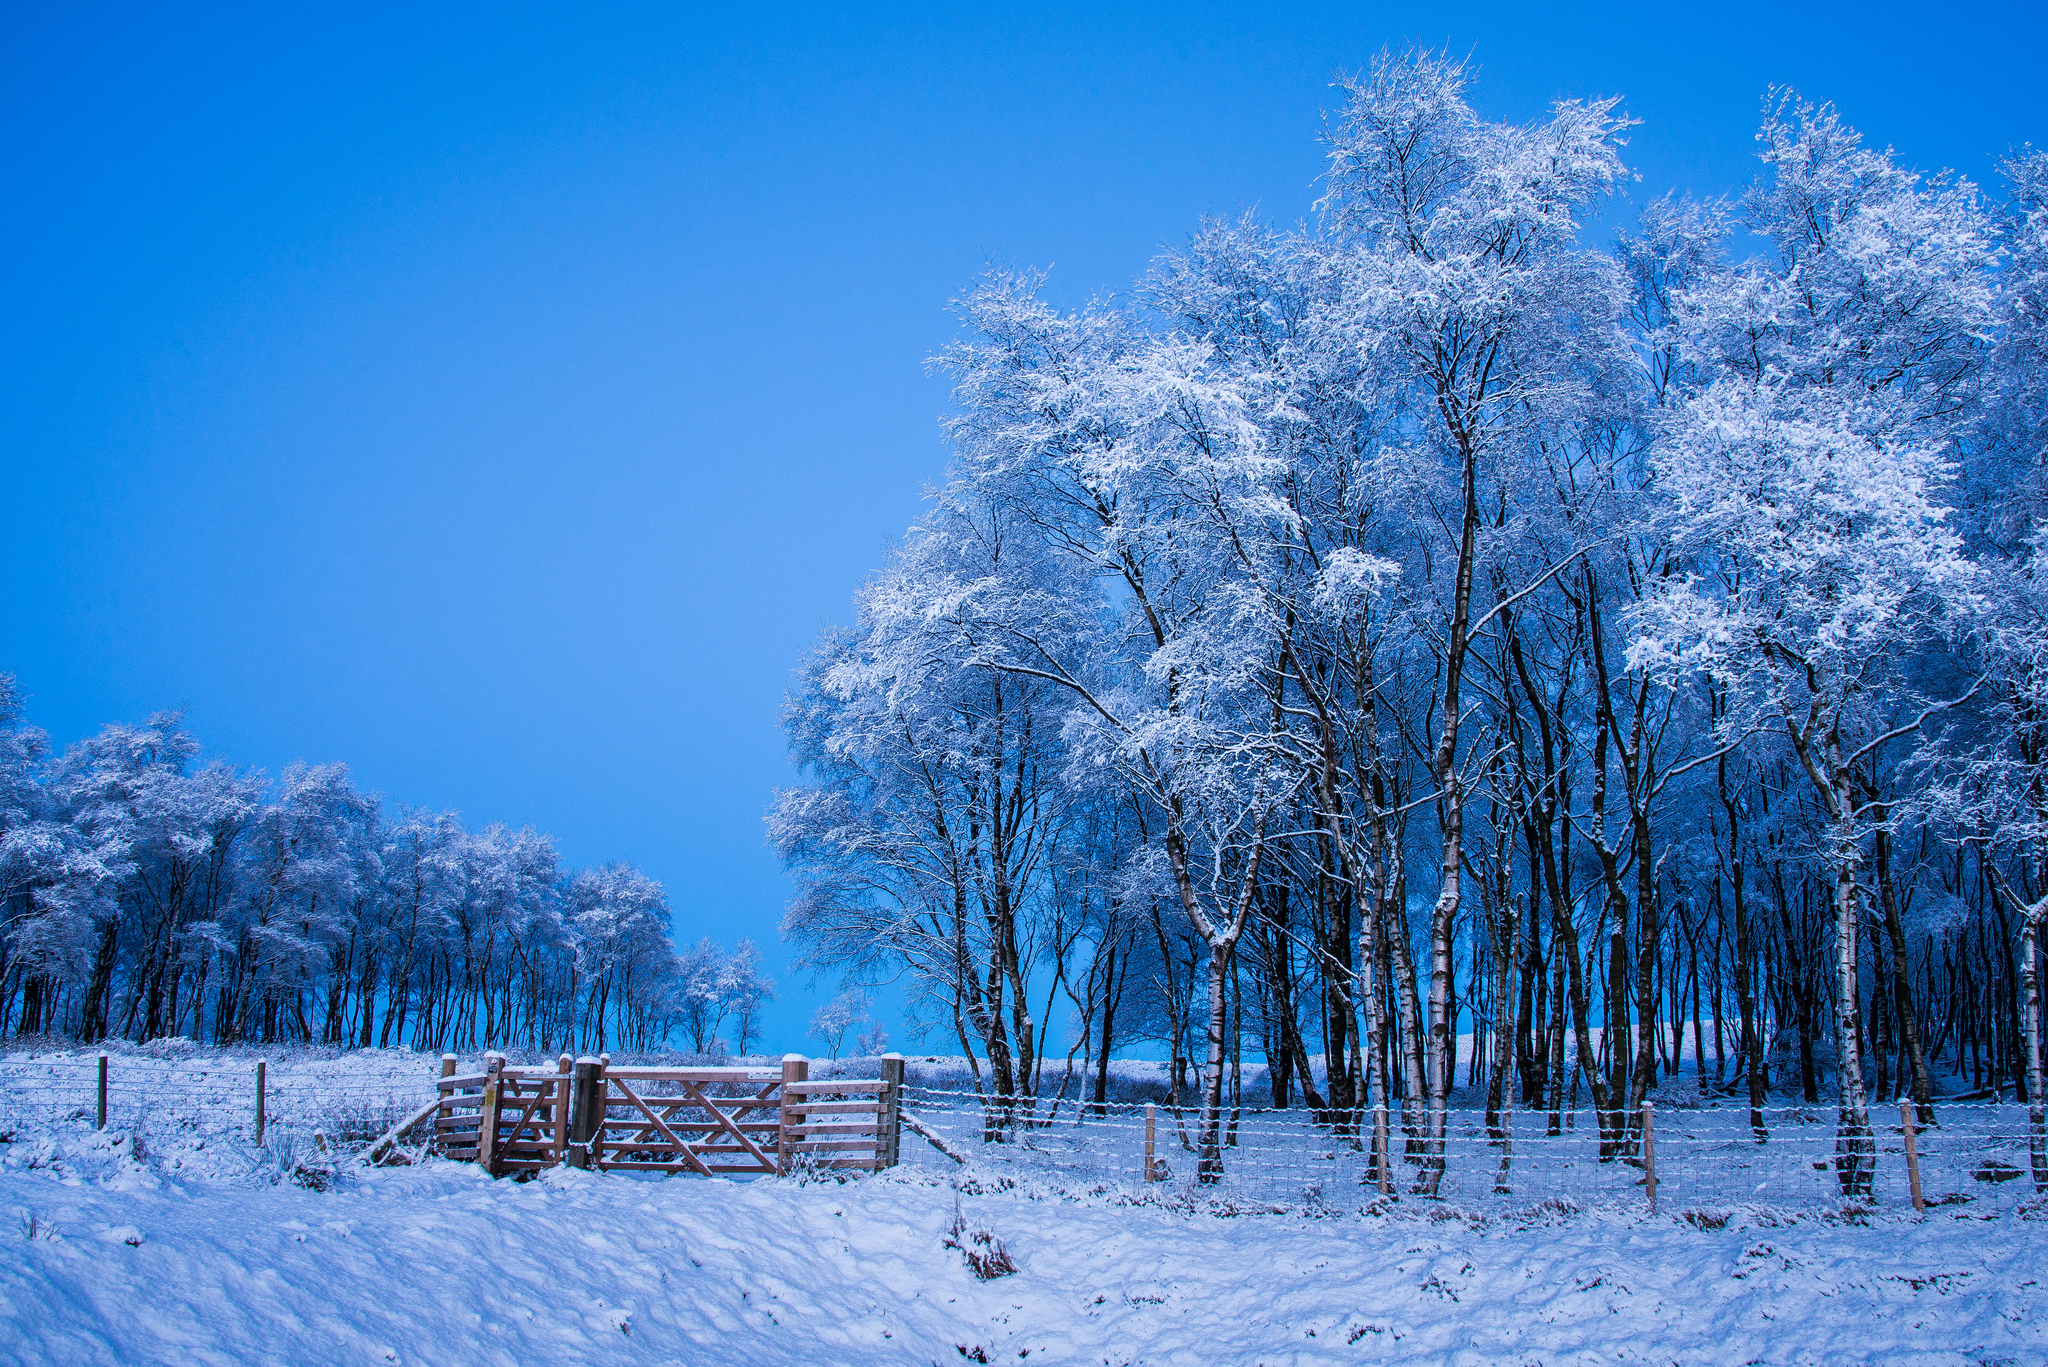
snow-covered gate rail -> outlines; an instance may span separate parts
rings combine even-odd
[[[608,1058],[560,1059],[551,1067],[511,1068],[496,1054],[486,1056],[483,1072],[457,1075],[448,1056],[433,1113],[436,1146],[446,1158],[475,1162],[495,1174],[537,1170],[561,1164],[605,1170],[716,1175],[770,1175],[807,1167],[877,1170],[897,1162],[903,1063],[899,1056],[883,1059],[880,1078],[811,1080],[808,1060],[790,1055],[779,1070],[611,1066]]]

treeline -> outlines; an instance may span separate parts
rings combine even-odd
[[[27,721],[13,677],[0,674],[0,1032],[146,1040],[172,1035],[221,1043],[299,1041],[354,1047],[595,1049],[644,1048],[675,1038],[701,1051],[746,1050],[774,988],[746,940],[730,955],[708,941],[681,953],[671,941],[671,911],[661,886],[625,863],[566,870],[549,837],[496,824],[470,832],[452,815],[386,804],[351,787],[345,765],[293,765],[275,780],[217,760],[198,766],[199,745],[177,714],[157,714],[141,725],[115,725],[55,756]]]
[[[1771,1089],[1838,1101],[1842,1189],[1869,1190],[1872,1099],[2007,1088],[2042,1099],[2038,958],[2048,899],[2048,595],[2036,576],[2048,410],[2048,154],[2007,162],[2008,204],[1865,147],[1833,109],[1773,93],[1758,137],[1763,170],[1740,204],[1662,197],[1610,245],[1581,241],[1588,209],[1627,180],[1617,102],[1564,102],[1528,126],[1480,120],[1459,62],[1411,52],[1347,82],[1315,223],[1286,232],[1249,217],[1207,224],[1122,301],[1056,311],[1031,275],[995,274],[959,304],[970,335],[944,357],[956,380],[955,473],[861,596],[854,627],[825,636],[785,711],[805,785],[779,794],[770,829],[801,885],[785,925],[817,964],[913,980],[922,1017],[982,1062],[986,1091],[1016,1097],[1072,1086],[1076,1053],[1098,1099],[1116,1047],[1164,1039],[1176,1082],[1203,1104],[1202,1172],[1221,1171],[1221,1111],[1251,1042],[1282,1105],[1296,1093],[1340,1127],[1374,1099],[1398,1102],[1421,1188],[1433,1191],[1459,1068],[1489,1108],[1593,1106],[1607,1158],[1632,1156],[1644,1097],[1678,1070],[1689,1032],[1702,1086],[1746,1094],[1760,1138]],[[1076,1023],[1048,1065],[1046,1026],[1063,1013]]]

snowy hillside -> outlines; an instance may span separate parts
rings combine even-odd
[[[25,1364],[248,1363],[939,1363],[1023,1361],[1056,1363],[1821,1362],[1854,1359],[1948,1363],[2040,1361],[2048,1351],[2048,1297],[2038,1256],[2042,1225],[1943,1211],[1923,1220],[1735,1213],[1724,1228],[1543,1204],[1491,1217],[1424,1203],[1361,1216],[1353,1200],[1322,1215],[1231,1216],[1194,1207],[1176,1192],[1077,1199],[915,1167],[848,1183],[647,1181],[558,1170],[532,1183],[492,1182],[462,1164],[361,1171],[321,1194],[292,1184],[178,1183],[131,1156],[131,1144],[76,1135],[7,1150],[0,1199],[14,1215],[14,1253],[0,1262],[0,1358]],[[1019,1271],[984,1283],[946,1243],[957,1212],[967,1235],[986,1229],[1007,1248]]]
[[[523,1184],[436,1159],[372,1170],[352,1158],[372,1120],[430,1095],[435,1060],[398,1051],[270,1053],[266,1144],[252,1144],[254,1055],[172,1045],[118,1052],[110,1061],[110,1129],[92,1129],[93,1052],[53,1049],[9,1054],[0,1193],[14,1252],[0,1262],[0,1360],[27,1364],[246,1363],[766,1364],[1575,1362],[1790,1363],[1860,1359],[1963,1364],[2040,1361],[2048,1352],[2048,1304],[2037,1254],[2048,1211],[2023,1180],[1975,1181],[1971,1168],[1999,1152],[2024,1165],[2021,1140],[1993,1134],[2002,1108],[1951,1105],[1929,1144],[1929,1213],[1916,1219],[1895,1182],[1881,1180],[1873,1207],[1843,1207],[1807,1160],[1833,1140],[1825,1117],[1803,1129],[1786,1107],[1768,1146],[1748,1142],[1743,1107],[1669,1112],[1663,1213],[1652,1216],[1628,1168],[1586,1161],[1588,1136],[1545,1137],[1528,1116],[1506,1193],[1494,1193],[1498,1158],[1477,1133],[1454,1144],[1446,1200],[1384,1199],[1364,1184],[1359,1154],[1300,1113],[1247,1112],[1222,1186],[1198,1188],[1165,1107],[1157,1140],[1174,1176],[1147,1187],[1137,1168],[1143,1106],[1126,1102],[1076,1125],[1072,1108],[1011,1144],[983,1145],[948,1060],[916,1060],[914,1110],[970,1160],[962,1168],[906,1134],[902,1168],[859,1180],[663,1180],[557,1170]],[[1157,1065],[1120,1065],[1119,1094],[1147,1091]],[[1017,1270],[984,1282],[968,1265],[1001,1251]],[[1898,1166],[1893,1142],[1881,1146],[1879,1179]]]

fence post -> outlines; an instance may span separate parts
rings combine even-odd
[[[1656,1214],[1658,1202],[1658,1181],[1655,1158],[1654,1121],[1654,1103],[1646,1100],[1642,1106],[1642,1119],[1643,1135],[1642,1152],[1645,1174],[1646,1191],[1651,1212]]]
[[[887,1085],[883,1100],[884,1107],[878,1139],[877,1168],[896,1167],[900,1155],[901,1111],[906,1059],[899,1053],[886,1053],[881,1058],[881,1078]]]
[[[436,1093],[438,1105],[434,1115],[431,1131],[430,1145],[435,1152],[443,1151],[445,1144],[443,1120],[451,1118],[449,1103],[455,1094],[452,1088],[437,1085]],[[455,1053],[443,1053],[440,1057],[440,1078],[445,1080],[455,1075],[458,1061]]]
[[[1147,1102],[1146,1111],[1144,1148],[1144,1180],[1148,1183],[1158,1180],[1155,1160],[1156,1104]]]
[[[803,1055],[785,1054],[782,1064],[782,1087],[778,1129],[778,1171],[782,1174],[789,1173],[795,1160],[797,1136],[792,1132],[803,1112],[792,1107],[793,1101],[800,1103],[800,1097],[790,1091],[791,1084],[806,1082],[808,1078],[809,1061]]]
[[[486,1055],[486,1077],[479,1120],[478,1145],[475,1163],[488,1174],[494,1173],[497,1123],[502,1075],[505,1059],[502,1054],[492,1053]]]
[[[591,1166],[602,1171],[606,1127],[609,1110],[609,1078],[610,1054],[599,1053],[589,1100],[590,1110],[589,1126]]]
[[[567,1149],[564,1161],[570,1168],[589,1169],[592,1165],[592,1142],[595,1136],[597,1110],[596,1095],[602,1083],[602,1066],[598,1059],[584,1055],[573,1062],[568,1111],[569,1125]]]
[[[1904,1150],[1909,1179],[1910,1194],[1913,1207],[1916,1213],[1924,1213],[1924,1204],[1921,1177],[1917,1154],[1914,1103],[1909,1099],[1902,1099],[1900,1103],[1904,1140]]]
[[[258,1060],[256,1067],[255,1106],[255,1144],[259,1147],[263,1146],[266,1121],[266,1086],[267,1064],[266,1060]]]
[[[1378,1190],[1384,1196],[1392,1193],[1390,1156],[1388,1151],[1389,1123],[1387,1107],[1382,1103],[1375,1106],[1373,1139]]]
[[[571,1119],[570,1101],[573,1060],[569,1054],[564,1053],[558,1057],[554,1097],[549,1118],[552,1122],[554,1141],[554,1161],[558,1164],[565,1162],[570,1133]]]
[[[107,1119],[109,1057],[103,1052],[98,1055],[97,1066],[97,1113],[96,1128],[102,1130],[106,1129]]]

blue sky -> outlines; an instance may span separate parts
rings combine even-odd
[[[631,859],[668,885],[682,936],[756,937],[784,980],[768,1043],[797,1049],[815,1000],[774,933],[788,886],[762,839],[769,790],[791,780],[775,715],[791,669],[943,475],[945,386],[924,364],[953,334],[945,302],[990,261],[1049,266],[1056,298],[1120,289],[1200,218],[1253,205],[1282,222],[1309,212],[1331,73],[1413,40],[1473,54],[1487,115],[1528,120],[1558,96],[1621,93],[1633,115],[1631,204],[1675,186],[1719,194],[1748,183],[1759,98],[1772,82],[1837,102],[1872,142],[1987,183],[2006,149],[2048,139],[2039,66],[2046,24],[2039,6],[1857,7],[1089,6],[610,8],[175,11],[13,6],[0,47],[7,325],[0,335],[0,656],[57,742],[180,703],[210,749],[252,766],[345,759],[361,786],[392,798],[553,831],[570,862]]]

